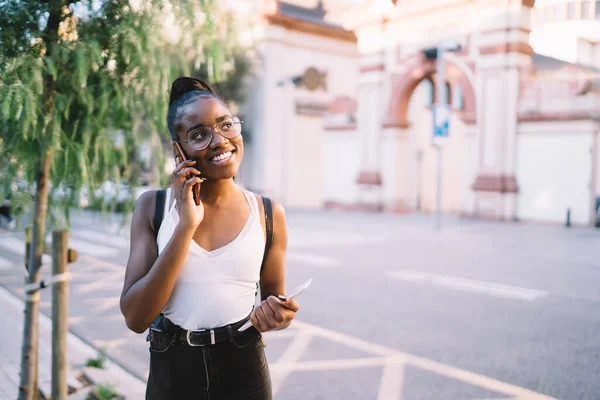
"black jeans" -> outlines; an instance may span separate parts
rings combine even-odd
[[[170,345],[166,350],[160,351],[150,347],[150,370],[146,393],[146,400],[185,400],[190,399],[205,400],[272,400],[272,392],[270,375],[260,334],[253,327],[228,341],[205,347],[191,347],[184,343],[176,342]]]

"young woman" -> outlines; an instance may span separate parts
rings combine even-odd
[[[287,244],[287,229],[283,207],[274,201],[272,215],[273,240],[265,254],[269,209],[266,216],[262,198],[239,187],[233,180],[241,163],[244,149],[241,134],[242,121],[232,115],[225,102],[202,80],[184,77],[174,81],[171,89],[167,122],[174,143],[179,143],[187,160],[177,159],[172,186],[167,192],[164,206],[156,191],[145,192],[136,203],[131,230],[131,246],[120,304],[127,326],[136,333],[142,333],[150,327],[148,338],[150,342],[150,370],[146,393],[146,399],[271,399],[270,372],[266,362],[261,332],[283,329],[290,325],[299,307],[295,300],[279,296],[285,294],[285,256]],[[197,206],[193,196],[193,185],[200,185],[200,201]],[[259,285],[262,302],[255,307],[255,298]],[[253,325],[247,330],[237,331],[249,319]],[[158,231],[154,218],[164,210]]]

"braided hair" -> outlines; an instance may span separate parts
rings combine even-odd
[[[176,138],[176,134],[174,131],[174,125],[178,118],[180,118],[179,109],[195,101],[197,97],[204,98],[214,98],[221,102],[223,105],[227,106],[226,102],[216,94],[209,84],[197,78],[191,77],[178,77],[173,83],[170,91],[169,100],[169,107],[167,117],[167,125],[172,137]]]

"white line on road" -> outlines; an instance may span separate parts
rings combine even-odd
[[[0,246],[8,250],[13,253],[23,256],[25,255],[25,241],[14,237],[4,237],[0,242]],[[42,263],[45,265],[51,265],[52,260],[50,256],[43,254],[42,259]]]
[[[73,231],[72,236],[76,238],[80,238],[92,242],[100,243],[106,245],[111,246],[122,249],[129,249],[130,245],[128,238],[121,236],[117,234],[109,234],[105,233],[86,230],[76,230],[78,231]]]
[[[12,261],[5,258],[4,257],[0,257],[0,270],[5,270],[10,269],[15,266],[16,263],[12,262]]]
[[[277,363],[282,364],[292,364],[298,361],[305,352],[311,341],[312,336],[307,332],[300,332],[292,341],[281,356]],[[272,387],[273,397],[274,397],[291,371],[290,369],[284,367],[276,370],[272,375]]]
[[[340,261],[335,259],[321,256],[312,254],[296,252],[287,252],[287,261],[295,261],[312,265],[319,266],[327,267],[332,266],[337,266],[341,265]]]
[[[456,380],[487,389],[491,391],[513,396],[518,396],[532,400],[555,400],[554,398],[520,387],[503,382],[481,375],[406,353],[334,331],[303,322],[295,320],[294,325],[299,328],[305,330],[316,337],[325,338],[352,348],[388,358],[391,357],[400,357],[404,359],[408,365],[441,375]],[[377,362],[381,363],[381,359],[371,359],[373,364]],[[370,359],[354,359],[365,362]],[[304,365],[306,363],[297,363]]]
[[[363,357],[361,358],[326,360],[312,361],[292,362],[277,362],[270,365],[272,372],[279,373],[284,371],[288,373],[292,371],[324,371],[363,368],[385,366],[389,361],[387,357]],[[402,362],[401,357],[398,362]]]
[[[397,358],[389,358],[385,365],[378,396],[378,400],[400,400],[402,392],[404,377],[405,363],[404,365],[405,360]]]
[[[91,243],[87,241],[82,240],[75,238],[69,238],[69,247],[75,249],[77,252],[94,256],[100,256],[102,257],[115,255],[118,252],[115,248]]]
[[[104,276],[100,279],[93,281],[89,283],[83,283],[76,286],[77,293],[83,294],[102,289],[112,288],[120,289],[123,285],[124,273],[121,269],[121,271]]]
[[[427,283],[447,288],[489,295],[498,297],[509,298],[528,301],[534,301],[546,297],[549,293],[545,291],[520,287],[480,281],[449,276],[441,275],[409,270],[401,270],[397,271],[388,271],[385,276],[404,281],[420,283]]]
[[[119,296],[111,296],[113,297],[91,298],[86,299],[86,302],[93,304],[93,312],[103,312],[114,308],[118,309],[120,300]]]

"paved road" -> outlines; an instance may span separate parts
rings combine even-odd
[[[434,232],[429,217],[306,211],[289,211],[290,232],[288,283],[289,289],[313,276],[313,286],[299,300],[303,308],[291,329],[267,335],[267,351],[277,399],[518,399],[600,399],[600,237],[600,230],[521,224],[508,224],[446,218],[442,232]],[[74,218],[71,245],[82,253],[78,262],[70,267],[74,273],[70,300],[71,330],[86,341],[107,350],[111,357],[142,378],[147,375],[148,351],[143,336],[128,332],[117,307],[128,250],[127,229],[119,231],[117,221],[93,220],[88,214]],[[21,261],[22,235],[0,235],[0,284],[21,295],[22,273],[13,263]],[[43,293],[42,311],[50,314],[49,293]]]

